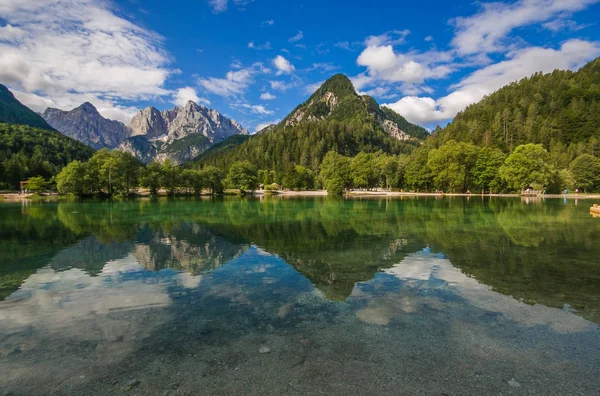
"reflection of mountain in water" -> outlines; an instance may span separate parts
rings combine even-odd
[[[10,294],[35,269],[47,264],[57,269],[81,268],[91,274],[97,274],[107,262],[133,254],[139,263],[154,271],[168,268],[198,274],[220,267],[237,256],[252,244],[280,257],[307,278],[331,300],[344,300],[352,293],[355,283],[369,281],[381,270],[389,269],[407,256],[428,246],[435,252],[443,252],[456,267],[497,291],[528,302],[559,308],[567,303],[590,320],[600,323],[600,267],[596,264],[600,253],[600,223],[590,223],[586,210],[558,200],[525,204],[517,200],[473,198],[469,201],[461,199],[361,200],[344,201],[316,199],[280,200],[233,200],[211,201],[179,200],[135,201],[115,203],[67,203],[55,205],[42,205],[11,211],[1,221],[2,246],[10,263],[31,263],[29,272],[17,277],[17,268],[10,265],[0,267],[2,287]]]
[[[150,235],[146,232],[140,233],[144,235],[143,242],[138,239],[135,248],[135,257],[140,264],[153,271],[169,268],[188,272],[194,276],[217,268],[236,257],[245,250],[246,246],[234,244],[212,233],[205,227],[197,224],[184,223],[174,228],[170,233],[160,230]]]

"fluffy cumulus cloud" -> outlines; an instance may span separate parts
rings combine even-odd
[[[460,55],[496,52],[506,50],[506,44],[505,39],[510,32],[517,28],[547,21],[552,18],[564,19],[572,13],[583,10],[591,4],[599,2],[597,0],[521,0],[511,3],[494,2],[490,3],[482,3],[480,12],[472,16],[455,18],[452,22],[457,30],[451,44]]]
[[[161,37],[118,16],[103,2],[95,0],[38,0],[34,1],[4,0],[0,2],[0,18],[6,23],[0,30],[0,80],[15,90],[19,99],[37,111],[43,111],[47,105],[70,109],[87,100],[95,104],[104,115],[127,121],[133,110],[120,104],[122,99],[134,101],[168,94],[163,85],[168,76],[175,72],[167,67],[171,60],[162,47]]]
[[[365,41],[365,48],[357,59],[357,65],[367,67],[367,71],[353,81],[358,90],[368,85],[397,83],[401,85],[404,91],[414,91],[416,85],[421,84],[429,79],[440,79],[446,77],[456,69],[456,65],[452,63],[453,57],[451,53],[433,50],[425,52],[410,51],[402,52],[395,50],[395,46],[404,43],[409,32],[406,30],[389,32],[382,35],[368,37]]]
[[[367,69],[351,79],[357,90],[385,99],[392,99],[397,92],[406,95],[399,100],[386,105],[399,112],[412,122],[424,124],[449,120],[469,105],[478,101],[505,85],[539,71],[549,72],[555,69],[575,69],[600,54],[598,43],[575,39],[568,40],[555,49],[527,45],[526,41],[513,34],[520,27],[535,26],[553,31],[565,29],[576,31],[584,27],[571,19],[573,14],[600,0],[519,0],[512,2],[493,2],[481,3],[477,12],[472,16],[454,18],[449,22],[454,29],[454,35],[447,50],[443,51],[433,47],[429,50],[400,50],[406,41],[409,31],[393,31],[377,36],[368,36],[364,42],[364,49],[357,59],[357,64]],[[451,93],[438,99],[424,95],[434,92],[428,82],[448,78],[457,70],[475,69],[458,83],[449,87]],[[489,54],[501,59],[493,64]],[[434,41],[429,35],[424,41]]]
[[[291,73],[295,70],[295,68],[287,59],[280,55],[278,55],[278,56],[274,58],[272,62],[276,69],[278,70],[278,74]]]
[[[192,87],[186,87],[178,89],[174,94],[173,97],[173,103],[178,106],[184,106],[189,101],[196,102],[194,103],[201,104],[210,105],[210,101],[204,98],[198,97],[196,90]]]
[[[436,100],[430,97],[407,96],[394,103],[389,103],[384,105],[405,116],[409,121],[424,124],[450,119],[470,104],[474,103],[505,85],[538,72],[550,72],[556,69],[576,69],[580,67],[586,62],[600,55],[600,43],[573,39],[563,43],[559,49],[532,47],[520,50],[512,51],[504,61],[484,67],[474,72],[452,87],[454,91],[448,95]]]

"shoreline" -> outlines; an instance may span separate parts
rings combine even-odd
[[[342,197],[355,198],[400,197],[432,197],[436,198],[449,197],[513,198],[540,199],[573,199],[600,200],[600,193],[590,194],[548,194],[540,195],[504,194],[490,194],[440,193],[410,192],[380,191],[346,191]],[[272,191],[257,190],[247,194],[250,196],[259,197],[271,196],[274,197],[309,197],[328,196],[327,191],[323,190],[287,191]],[[0,193],[0,203],[5,202],[9,202],[30,201],[33,197],[37,198],[62,197],[56,193],[50,193],[42,195],[12,193]],[[139,192],[131,196],[131,198],[148,198],[151,196],[144,192]],[[189,195],[176,195],[176,197],[193,197]],[[160,194],[155,197],[169,197],[165,194]],[[223,196],[239,196],[234,194],[226,194]],[[205,197],[208,196],[204,194],[199,197]]]

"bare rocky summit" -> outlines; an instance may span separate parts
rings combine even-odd
[[[120,122],[104,118],[91,103],[86,102],[71,111],[65,111],[54,108],[47,108],[42,115],[48,124],[63,134],[79,141],[95,149],[108,148],[116,148],[123,140],[129,136],[129,131],[125,124]]]
[[[184,107],[176,107],[170,110],[159,111],[153,107],[145,108],[133,117],[131,124],[131,136],[146,136],[149,140],[160,139],[168,143],[195,134],[203,135],[212,143],[217,143],[235,134],[248,134],[247,130],[236,122],[225,117],[217,111],[195,103],[189,100]]]
[[[55,129],[95,149],[109,148],[127,152],[145,163],[168,160],[177,165],[192,160],[216,143],[220,142],[233,135],[249,133],[236,122],[222,115],[217,111],[190,101],[184,106],[162,111],[150,106],[141,110],[133,117],[129,127],[122,123],[102,117],[93,105],[87,102],[69,112],[48,107],[42,117]]]

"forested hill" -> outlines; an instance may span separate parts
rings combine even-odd
[[[6,86],[0,84],[0,123],[16,124],[27,125],[32,127],[50,130],[54,130],[42,117],[18,101]]]
[[[68,163],[75,160],[85,161],[93,155],[94,150],[87,146],[54,130],[47,130],[21,125],[0,124],[0,189],[8,188],[15,189],[19,187],[19,182],[33,176],[41,176],[48,178],[57,174]]]
[[[279,125],[258,135],[253,136],[246,141],[235,142],[217,150],[210,150],[196,161],[205,164],[212,164],[226,170],[235,161],[248,160],[259,169],[266,169],[284,171],[295,165],[302,165],[315,170],[319,167],[326,153],[332,149],[345,156],[354,156],[361,152],[374,152],[381,151],[392,154],[409,153],[421,144],[420,140],[429,134],[424,128],[408,123],[404,118],[388,109],[383,109],[370,97],[361,97],[356,93],[352,84],[346,76],[338,74],[328,80],[305,102],[292,111]]]
[[[581,147],[591,145],[600,151],[600,57],[576,72],[560,70],[547,74],[537,73],[530,77],[506,86],[458,114],[452,122],[438,134],[443,143],[452,140],[469,142],[481,146],[495,146],[508,153],[519,145],[529,143],[541,144],[550,151],[567,149],[573,153],[580,151]]]

